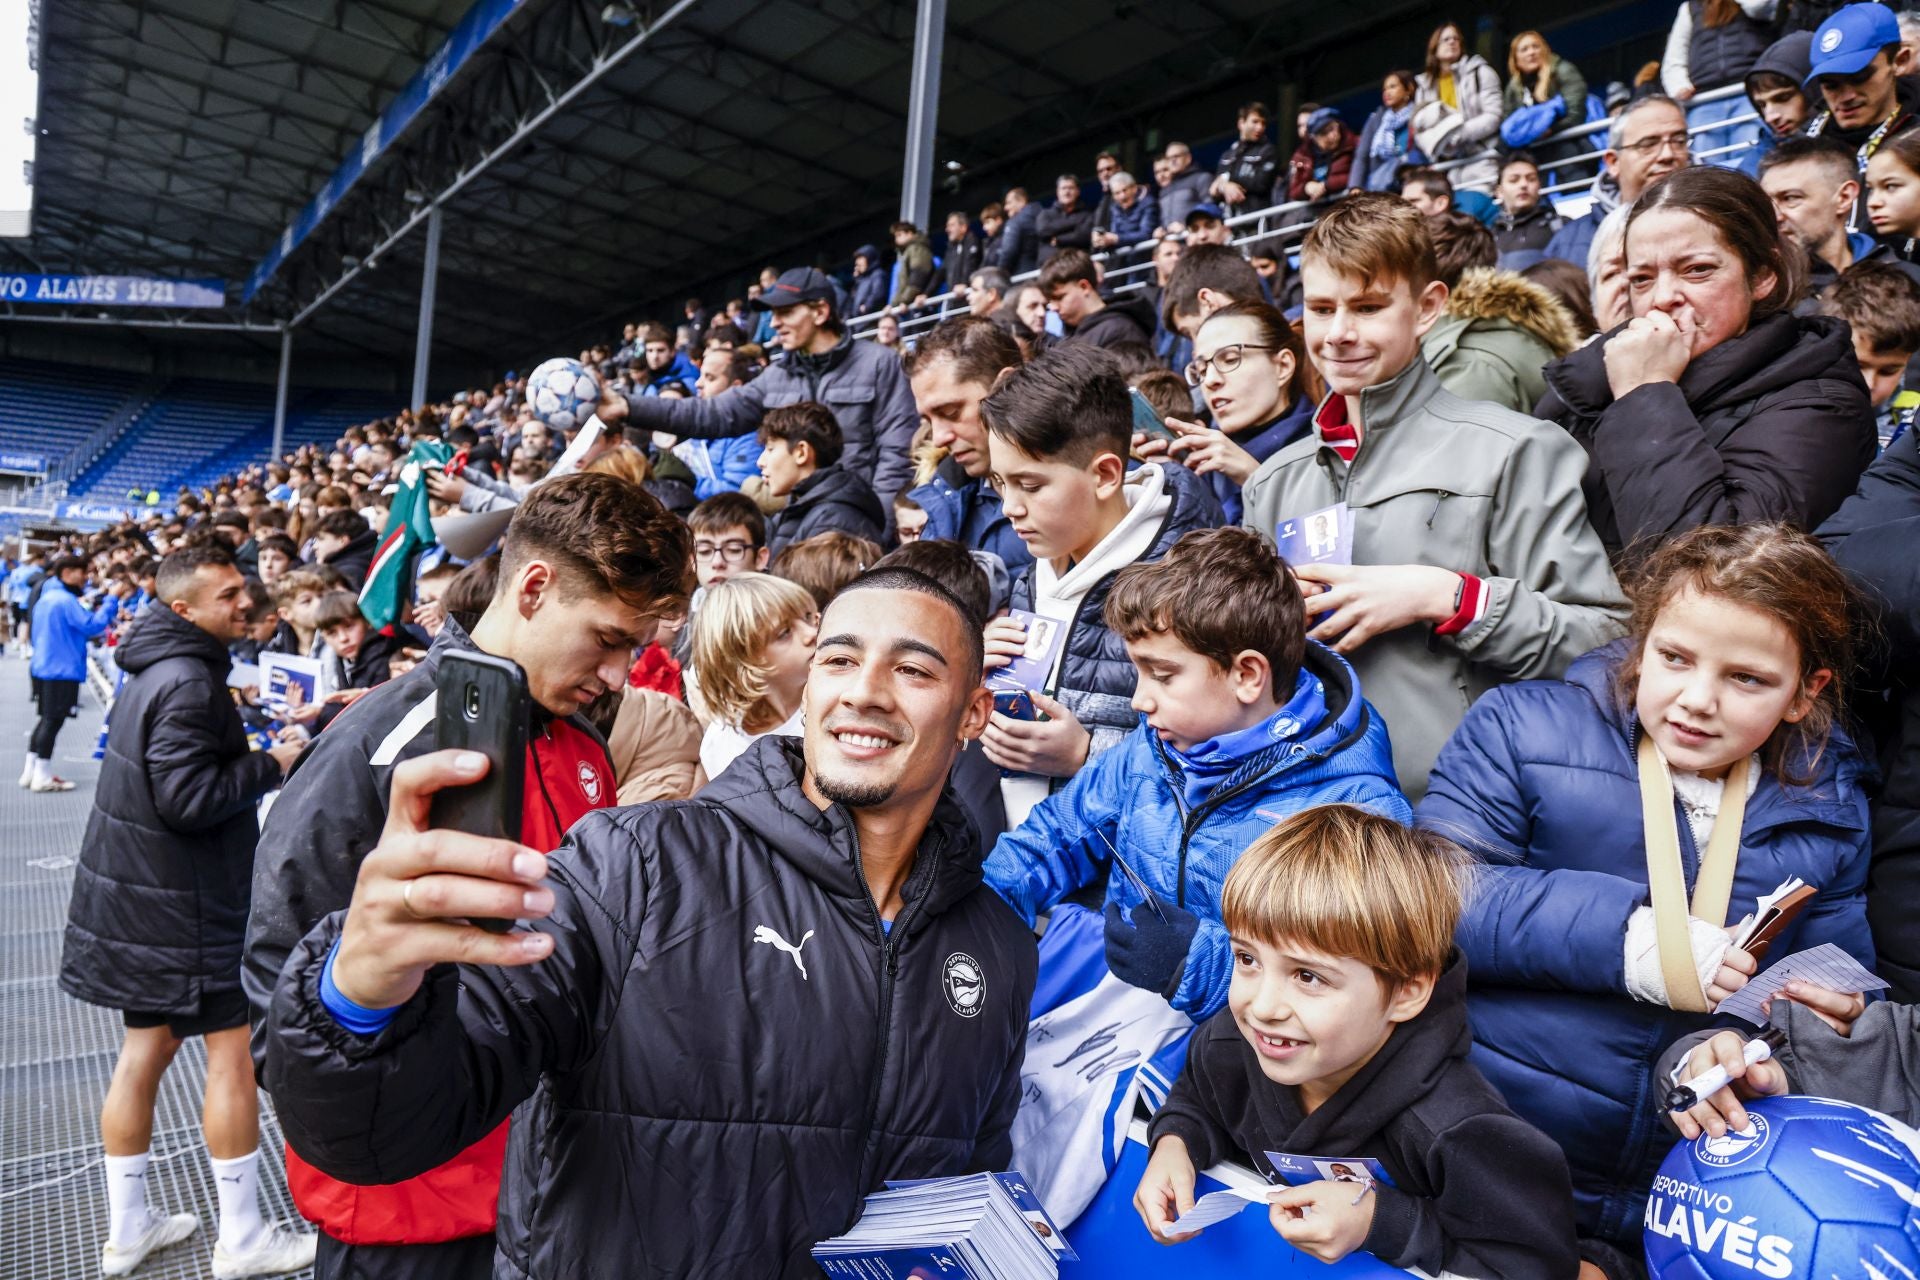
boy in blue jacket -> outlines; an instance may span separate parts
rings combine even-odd
[[[986,881],[1029,922],[1077,889],[1105,877],[1114,850],[1153,894],[1150,903],[1125,873],[1108,879],[1106,919],[1107,963],[1117,978],[1163,995],[1178,1009],[1201,1021],[1224,1007],[1233,966],[1219,907],[1222,884],[1236,859],[1253,840],[1295,812],[1320,804],[1354,803],[1405,823],[1412,813],[1395,780],[1386,726],[1364,700],[1352,669],[1329,650],[1307,640],[1300,588],[1265,536],[1240,527],[1189,532],[1160,560],[1121,570],[1103,608],[1106,625],[1122,638],[1139,677],[1132,702],[1143,722],[999,840],[985,866]]]
[[[117,595],[108,595],[97,609],[89,612],[77,599],[87,580],[87,563],[78,556],[66,556],[55,562],[30,619],[33,644],[31,672],[38,684],[40,717],[32,736],[21,784],[38,793],[72,791],[74,784],[51,773],[51,762],[57,734],[77,704],[80,685],[86,679],[86,641],[104,633],[118,615],[121,601]]]

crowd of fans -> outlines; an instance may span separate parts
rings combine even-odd
[[[1769,1068],[1663,1119],[1660,1051],[1713,1031],[1694,1063],[1742,1059],[1713,1008],[1761,968],[1740,939],[1759,898],[1796,877],[1818,891],[1773,954],[1833,943],[1890,983],[1891,1000],[1795,983],[1773,1005],[1801,1043],[1915,1044],[1920,978],[1920,626],[1920,450],[1905,386],[1920,343],[1920,86],[1899,18],[1883,6],[1689,0],[1646,83],[1601,102],[1538,32],[1513,40],[1504,78],[1447,23],[1358,131],[1328,107],[1302,107],[1287,155],[1253,102],[1213,173],[1173,142],[1144,183],[1102,153],[1096,203],[1067,175],[1043,209],[1020,190],[948,225],[942,254],[909,222],[855,253],[852,277],[768,268],[747,298],[580,353],[601,390],[590,421],[543,422],[517,376],[250,468],[166,512],[19,557],[5,583],[41,713],[21,785],[58,793],[52,750],[100,641],[125,673],[66,941],[64,988],[129,1013],[122,1073],[151,1095],[181,1034],[206,1034],[230,1073],[257,1066],[287,1129],[296,1202],[319,1227],[322,1275],[527,1274],[769,1272],[846,1227],[879,1182],[1033,1160],[1016,1120],[1035,980],[1050,990],[1073,937],[1090,938],[1115,1001],[1146,1001],[1192,1036],[1135,1202],[1158,1239],[1177,1240],[1199,1167],[1280,1150],[1376,1160],[1389,1176],[1360,1195],[1314,1182],[1274,1197],[1274,1229],[1304,1252],[1491,1277],[1644,1277],[1637,1241],[1650,1180],[1675,1135],[1744,1124],[1740,1101],[1793,1083]],[[538,711],[519,844],[424,833],[431,792],[474,776],[434,744],[433,684],[448,655],[475,649],[519,662]],[[235,661],[233,733],[131,713],[196,626]],[[137,1105],[109,1097],[110,1273],[191,1231],[113,1179],[145,1175]],[[1586,119],[1608,120],[1587,210],[1564,221],[1542,194],[1541,168],[1581,148],[1488,148]],[[314,1242],[222,1196],[220,1242],[235,1276],[301,1264]],[[1297,205],[1298,256],[1227,219]],[[248,681],[279,653],[318,662],[312,693]],[[968,310],[902,343],[897,319],[950,290]],[[1104,273],[1130,252],[1151,265],[1141,289],[1110,291]],[[486,915],[533,922],[504,935],[446,923]],[[216,1167],[248,1150],[208,1121]],[[873,340],[849,335],[848,315],[888,311]],[[223,859],[227,896],[183,864]],[[752,1225],[728,1213],[752,1170]]]

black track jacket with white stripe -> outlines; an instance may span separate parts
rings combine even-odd
[[[848,1228],[882,1181],[1006,1167],[1037,961],[1033,935],[983,883],[976,833],[948,791],[922,839],[892,929],[884,929],[862,870],[857,834],[843,806],[817,807],[802,789],[802,744],[769,734],[693,799],[596,812],[579,821],[550,863],[555,910],[535,927],[554,936],[554,953],[530,967],[438,967],[385,1030],[364,1039],[336,1023],[317,993],[323,965],[344,916],[332,916],[298,945],[282,976],[268,1017],[265,1080],[290,1140],[334,1177],[384,1183],[434,1166],[514,1113],[497,1230],[496,1277],[818,1276],[809,1247]]]

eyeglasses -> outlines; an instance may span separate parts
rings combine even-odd
[[[1204,381],[1210,366],[1217,369],[1224,374],[1233,372],[1243,363],[1245,351],[1273,351],[1274,347],[1240,343],[1220,347],[1210,356],[1197,356],[1186,366],[1185,375],[1189,385],[1198,386]]]
[[[1643,157],[1651,157],[1668,148],[1683,153],[1688,152],[1689,136],[1685,131],[1677,133],[1647,138],[1631,143],[1623,143],[1619,150]]]
[[[696,560],[707,560],[718,556],[725,561],[736,561],[744,559],[752,548],[750,543],[744,540],[734,539],[719,543],[696,541],[693,545],[693,553]]]

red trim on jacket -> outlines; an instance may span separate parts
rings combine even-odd
[[[441,1166],[401,1183],[365,1187],[335,1180],[302,1160],[289,1145],[285,1151],[288,1187],[300,1212],[334,1239],[350,1244],[420,1244],[444,1242],[493,1232],[509,1126],[504,1120],[494,1131]],[[612,805],[615,797],[615,771],[600,741],[568,721],[555,719],[529,741],[520,839],[529,846],[545,850],[557,848],[572,825],[592,810]]]

